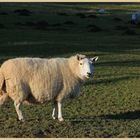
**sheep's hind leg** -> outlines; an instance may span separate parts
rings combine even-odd
[[[22,114],[21,107],[20,109],[21,105],[20,107],[21,103],[17,102],[19,103],[15,102],[14,103],[15,109],[17,113],[18,117],[19,120],[23,122],[24,122],[24,118]]]

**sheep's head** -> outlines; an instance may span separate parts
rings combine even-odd
[[[83,79],[91,77],[93,75],[94,69],[94,61],[95,63],[98,59],[98,56],[92,58],[88,58],[84,55],[77,54],[77,56],[76,54],[77,57],[79,68],[80,77],[82,77],[82,79],[85,78]]]

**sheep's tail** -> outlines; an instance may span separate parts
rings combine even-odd
[[[5,86],[5,82],[4,75],[3,75],[0,67],[0,105],[4,104],[4,103],[6,100],[8,96],[8,95],[5,91],[6,87]]]

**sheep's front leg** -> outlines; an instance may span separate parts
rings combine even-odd
[[[18,118],[20,121],[24,121],[24,116],[23,118],[22,112],[20,108],[21,103],[14,102],[15,109],[17,113],[18,117]]]
[[[59,102],[57,102],[58,108],[58,120],[61,122],[65,120],[63,118],[62,115],[61,105],[63,105]]]
[[[55,101],[53,104],[53,108],[52,117],[54,119],[56,119],[55,113],[57,109],[57,105]]]

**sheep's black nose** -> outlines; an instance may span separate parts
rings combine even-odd
[[[92,76],[91,75],[91,73],[87,72],[88,77]]]

